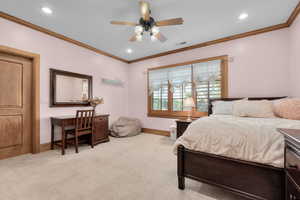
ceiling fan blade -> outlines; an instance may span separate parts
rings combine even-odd
[[[173,19],[164,20],[158,21],[156,22],[156,26],[164,26],[175,25],[179,25],[183,24],[183,19],[181,18],[175,18]]]
[[[140,10],[142,18],[146,21],[149,21],[150,19],[150,8],[149,3],[144,1],[140,1]]]
[[[165,42],[167,39],[163,34],[159,32],[160,33],[158,33],[154,36],[161,42]]]
[[[134,42],[137,41],[137,36],[136,38],[137,35],[136,34],[129,39],[130,42]]]
[[[136,26],[139,24],[132,22],[118,21],[111,21],[111,24],[118,25],[125,25],[132,26]]]

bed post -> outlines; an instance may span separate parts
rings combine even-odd
[[[177,167],[178,183],[178,188],[182,190],[186,189],[185,188],[185,184],[184,169],[184,150],[185,150],[184,146],[180,145],[179,145],[177,149]]]

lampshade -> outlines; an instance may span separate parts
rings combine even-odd
[[[192,97],[189,97],[183,100],[185,101],[183,103],[185,108],[186,107],[195,107],[195,105],[194,101]]]

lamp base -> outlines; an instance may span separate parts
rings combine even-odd
[[[192,122],[192,116],[190,112],[189,111],[188,119],[187,117],[186,121],[191,122]]]
[[[191,122],[194,121],[190,118],[187,118],[186,120],[187,122]]]

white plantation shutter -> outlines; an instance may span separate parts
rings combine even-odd
[[[168,78],[173,89],[177,87],[181,87],[181,85],[187,84],[191,82],[192,80],[192,74],[191,65],[184,65],[186,66],[182,66],[169,68],[169,74]]]
[[[186,110],[183,104],[184,99],[191,96],[196,96],[196,106],[198,112],[208,112],[208,98],[220,98],[222,94],[221,87],[222,80],[221,76],[222,76],[221,72],[222,60],[214,60],[210,61],[197,63],[192,64],[166,68],[162,69],[158,69],[150,70],[148,75],[149,83],[149,94],[152,99],[152,103],[151,108],[155,111],[168,111],[170,103],[170,111],[184,111]],[[172,100],[169,103],[169,94]]]
[[[182,111],[184,110],[183,101],[187,96],[191,96],[192,94],[192,83],[191,85],[192,79],[192,66],[190,65],[185,65],[183,66],[173,67],[169,69],[169,80],[171,88],[172,96],[172,101],[173,99],[172,106],[172,110],[175,111]]]
[[[208,110],[208,99],[211,98],[220,98],[221,96],[221,60],[213,60],[215,61],[210,61],[206,62],[193,64],[193,77],[195,85],[196,95],[196,99],[197,111],[202,112],[207,112]]]
[[[160,69],[158,70],[153,70],[149,71],[149,95],[152,95],[152,110],[162,111],[167,110],[168,110],[168,70],[166,69]]]
[[[183,103],[184,99],[191,96],[192,94],[192,82],[187,82],[180,85],[177,85],[173,90],[173,97],[172,95],[173,103],[173,111],[183,111],[187,109],[187,108],[184,107]]]
[[[168,110],[168,84],[164,84],[160,86],[161,87],[153,91],[152,100],[152,109],[155,110],[159,110],[163,111]]]
[[[168,70],[166,69],[159,69],[157,70],[153,70],[149,71],[149,95],[153,95],[152,94],[155,90],[159,90],[160,86],[164,84],[168,84]]]

